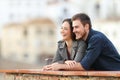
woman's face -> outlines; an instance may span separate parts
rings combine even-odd
[[[71,39],[71,35],[70,24],[66,21],[62,23],[61,31],[60,32],[63,39],[64,40],[66,41]]]

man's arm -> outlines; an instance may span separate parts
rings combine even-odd
[[[79,70],[85,70],[80,63],[76,62],[76,63],[71,65],[65,64],[54,64],[50,67],[52,67],[52,70],[74,70],[72,71]]]

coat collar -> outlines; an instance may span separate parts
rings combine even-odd
[[[95,30],[91,29],[90,30],[88,34],[88,36],[85,42],[88,44],[88,42],[94,31]]]
[[[58,42],[59,44],[59,48],[62,49],[62,54],[61,55],[67,59],[68,59],[68,58],[67,54],[64,53],[67,53],[66,46],[66,45],[65,41],[60,41]],[[71,50],[71,55],[70,57],[73,61],[76,54],[76,50],[78,46],[78,42],[77,41],[73,41],[72,47]]]
[[[60,41],[59,44],[60,42],[59,48],[65,48],[66,46],[66,45],[65,41]],[[72,48],[76,48],[78,44],[78,42],[77,41],[73,41]]]

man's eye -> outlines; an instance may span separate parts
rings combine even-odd
[[[74,27],[77,28],[78,28],[78,26]]]

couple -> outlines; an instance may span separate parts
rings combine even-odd
[[[56,54],[53,60],[53,63],[49,65],[44,66],[42,69],[43,70],[92,70],[90,69],[96,70],[119,71],[120,69],[120,56],[119,54],[112,43],[103,33],[96,31],[92,29],[91,21],[88,15],[87,15],[83,13],[78,13],[80,14],[75,14],[72,18],[72,23],[70,19],[65,19],[63,22],[61,30],[61,34],[63,37],[63,41],[59,41],[58,44],[58,49]],[[77,40],[74,39],[76,38]]]

